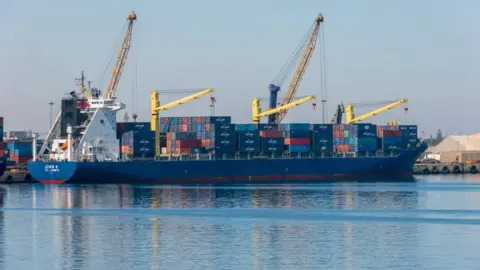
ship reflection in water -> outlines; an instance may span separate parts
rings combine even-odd
[[[420,181],[388,183],[338,183],[295,185],[215,186],[155,186],[133,185],[74,186],[12,185],[0,190],[0,269],[11,269],[250,269],[278,268],[283,269],[323,268],[328,269],[387,269],[394,268],[417,269],[472,269],[469,264],[479,260],[475,251],[480,238],[480,211],[461,212],[471,204],[478,208],[480,197],[476,183],[454,183]]]

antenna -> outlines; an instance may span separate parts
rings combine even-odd
[[[209,105],[211,109],[211,116],[215,116],[215,104],[216,100],[214,96],[211,96],[210,98],[211,104]]]
[[[85,79],[86,79],[84,75],[84,70],[82,70],[81,73],[81,77],[79,78],[75,78],[75,81],[79,82],[76,84],[82,87],[86,86],[85,85]]]

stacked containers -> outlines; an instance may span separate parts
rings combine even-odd
[[[415,125],[399,125],[398,127],[402,132],[402,136],[403,144],[406,146],[411,145],[415,145],[418,141],[418,137],[417,126]]]
[[[236,136],[235,125],[231,124],[230,125],[230,121],[217,121],[217,123],[211,125],[210,129],[214,129],[211,132],[212,141],[212,145],[214,148],[216,156],[222,156],[225,154],[232,154],[236,153],[237,149],[237,141]],[[215,119],[211,121],[216,121]],[[221,123],[226,122],[228,123]]]
[[[351,125],[338,124],[334,124],[333,127],[333,131],[334,141],[333,139],[334,152],[350,152],[349,144],[349,140]]]
[[[283,131],[279,130],[264,130],[259,132],[262,139],[262,151],[265,153],[282,153],[284,150],[285,146],[284,142]]]
[[[196,137],[196,132],[167,132],[167,154],[187,154],[198,153],[201,145],[201,141]]]
[[[8,144],[10,154],[9,155],[10,160],[13,161],[18,164],[23,164],[32,159],[33,158],[32,153],[33,152],[32,145],[33,147],[32,141],[10,141]]]
[[[334,142],[333,133],[333,124],[312,124],[312,151],[316,154],[329,154],[333,152],[333,140]]]
[[[121,139],[123,133],[131,131],[140,130],[150,130],[150,122],[118,122],[116,125],[117,135],[117,139]]]
[[[400,130],[392,130],[386,129],[388,130],[380,130],[378,131],[378,135],[381,140],[381,143],[379,148],[383,150],[383,152],[400,151],[403,147],[402,135],[402,131]]]
[[[283,124],[279,126],[283,131],[284,138],[284,143],[287,147],[289,152],[294,153],[299,153],[310,152],[311,136],[310,124],[305,124],[300,123],[296,124]]]
[[[149,130],[149,128],[143,127],[143,129],[129,131],[122,134],[121,143],[121,152],[123,157],[128,156],[135,158],[140,157],[154,157],[155,153],[155,133]]]
[[[256,130],[257,131],[239,131],[237,132],[238,144],[238,151],[241,153],[259,153],[261,150],[261,148],[260,131]]]
[[[353,149],[351,149],[355,152],[376,152],[377,148],[377,134],[376,125],[372,124],[366,124],[362,123],[360,124],[355,124],[356,128],[356,138],[353,140],[356,140],[356,144],[355,144]]]

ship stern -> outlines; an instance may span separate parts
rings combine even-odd
[[[33,161],[27,163],[28,169],[31,176],[37,181],[44,184],[59,184],[64,183],[70,180],[76,172],[77,166],[77,162],[39,162]]]

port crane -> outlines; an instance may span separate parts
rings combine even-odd
[[[125,104],[116,101],[115,94],[130,50],[134,23],[137,19],[137,14],[133,11],[127,16],[128,24],[109,82],[104,98],[101,96],[99,90],[95,88],[87,90],[83,82],[84,77],[82,71],[82,82],[80,86],[83,99],[88,99],[81,105],[77,105],[81,113],[87,117],[87,120],[79,125],[69,126],[67,128],[68,137],[66,141],[60,138],[61,130],[61,122],[66,120],[60,112],[51,128],[37,156],[42,156],[50,143],[56,143],[55,148],[59,150],[67,150],[66,153],[50,155],[50,159],[65,159],[65,154],[67,160],[71,161],[82,152],[82,154],[87,156],[101,160],[113,160],[119,158],[117,149],[119,144],[116,141],[116,112],[125,108]],[[71,137],[71,133],[76,131],[80,134],[79,138],[75,138],[77,147],[72,146],[73,142]],[[74,91],[70,93],[72,100],[80,100]],[[34,161],[36,158],[36,153],[34,153]]]
[[[277,99],[278,93],[294,65],[298,62],[297,67],[284,98],[279,106],[284,106],[292,102],[311,58],[315,49],[321,23],[325,20],[321,14],[316,17],[312,26],[306,36],[297,47],[296,51],[294,53],[287,61],[282,69],[269,86],[270,98],[269,109],[275,109],[277,106]],[[286,115],[288,110],[280,110],[275,113],[269,114],[268,121],[269,124],[279,124]],[[289,108],[288,106],[283,108]]]
[[[405,103],[408,102],[408,98],[403,98],[405,99],[400,99],[395,101],[377,102],[367,103],[347,104],[345,108],[346,114],[346,123],[349,124],[359,122],[371,117],[392,109],[399,106],[400,105]],[[380,108],[370,112],[364,114],[360,116],[356,117],[354,113],[354,106],[372,106],[383,104],[388,102],[389,104],[386,105]]]
[[[253,123],[255,124],[259,124],[260,122],[261,117],[268,117],[272,115],[272,114],[276,114],[284,112],[284,111],[294,107],[302,104],[308,101],[316,98],[316,96],[312,95],[311,95],[293,102],[289,103],[285,105],[282,105],[273,109],[269,109],[265,112],[261,112],[260,101],[260,99],[256,98],[255,97],[252,101],[252,111]]]
[[[209,88],[204,90],[200,91],[188,96],[168,103],[164,105],[160,105],[159,96],[161,93],[160,91],[154,90],[151,92],[151,130],[155,131],[156,151],[156,156],[161,155],[160,140],[160,132],[159,118],[158,116],[160,111],[165,111],[170,109],[176,106],[192,101],[201,97],[209,94],[215,91],[214,88]],[[182,91],[185,93],[190,91]],[[167,94],[167,91],[163,92]]]

